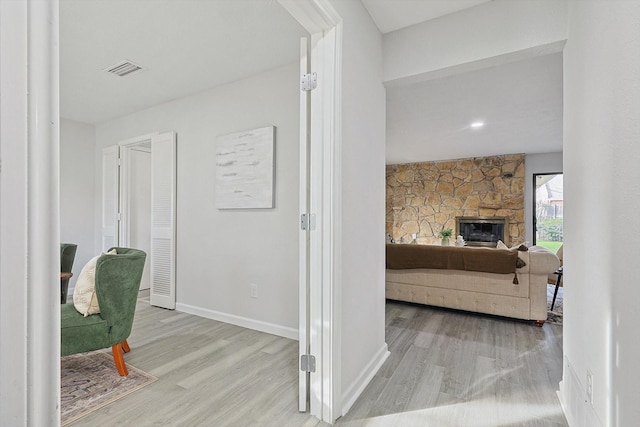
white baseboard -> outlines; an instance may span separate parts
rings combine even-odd
[[[386,342],[382,346],[356,379],[346,390],[343,394],[342,415],[343,417],[347,413],[360,395],[372,379],[389,356],[390,354]]]
[[[176,310],[190,314],[235,325],[287,338],[295,340],[299,339],[298,330],[293,328],[283,326],[261,321],[244,317],[216,311],[181,303],[176,303]]]

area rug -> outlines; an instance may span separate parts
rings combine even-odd
[[[558,292],[554,306],[551,312],[551,304],[553,300],[553,296],[555,289],[555,285],[547,285],[548,316],[547,321],[549,323],[563,325],[563,286],[559,287]]]
[[[101,351],[66,356],[61,358],[61,425],[64,426],[157,380],[154,376],[127,364],[129,375],[122,378],[118,373],[111,354]]]

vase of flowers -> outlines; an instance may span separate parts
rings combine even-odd
[[[441,238],[441,245],[444,246],[449,246],[450,244],[450,238],[452,235],[452,229],[448,228],[450,229],[443,229],[439,234]]]

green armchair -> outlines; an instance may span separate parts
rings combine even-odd
[[[60,243],[60,265],[61,263],[60,272],[63,273],[71,273],[77,248],[77,244],[65,243]],[[61,279],[60,283],[61,289],[61,304],[66,304],[68,291],[68,287],[70,275],[64,275],[64,278],[61,274]]]
[[[111,347],[116,368],[121,376],[127,376],[128,372],[122,353],[131,351],[126,339],[130,336],[134,316],[138,292],[146,257],[146,253],[140,250],[127,248],[115,248],[118,255],[102,255],[97,261],[95,275],[95,287],[100,313],[85,317],[75,309],[75,305],[69,304],[61,305],[61,356],[97,350],[104,348]]]

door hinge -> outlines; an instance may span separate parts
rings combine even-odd
[[[304,213],[306,214],[301,214],[300,221],[301,230],[305,231],[309,230],[309,231],[317,229],[316,228],[316,223],[315,214],[308,214]]]
[[[311,91],[317,88],[317,79],[318,81],[317,73],[314,72],[309,74],[304,74],[301,79],[301,90],[304,91]]]
[[[316,361],[315,356],[311,355],[301,355],[300,364],[300,370],[304,372],[315,372],[316,370]]]

